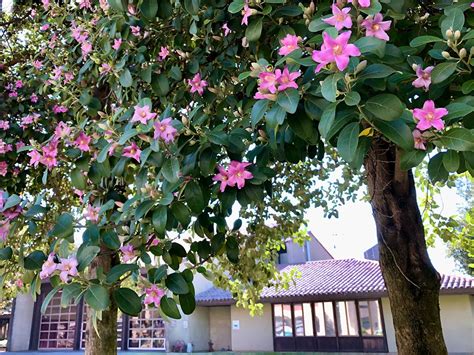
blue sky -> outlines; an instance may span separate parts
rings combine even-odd
[[[339,218],[327,219],[323,217],[323,213],[321,209],[312,209],[308,210],[306,217],[309,223],[308,228],[324,245],[336,258],[363,258],[363,252],[369,248],[376,244],[376,231],[371,208],[369,202],[358,202],[354,203],[348,203],[339,209]],[[456,269],[453,259],[448,257],[446,248],[441,240],[437,240],[434,247],[429,248],[429,254],[432,261],[437,270],[441,273],[460,274]],[[438,198],[438,201],[441,207],[440,214],[447,216],[456,214],[457,209],[463,202],[463,198],[456,194],[456,189],[452,189],[444,188]]]

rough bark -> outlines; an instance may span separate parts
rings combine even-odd
[[[401,171],[399,161],[399,151],[392,145],[380,139],[375,141],[365,161],[365,165],[372,208],[377,230],[378,243],[380,254],[380,265],[388,292],[395,330],[396,341],[399,354],[440,355],[447,354],[441,325],[439,301],[440,277],[430,261],[427,251],[423,225],[416,197],[414,179],[411,171]]]
[[[102,312],[102,319],[97,321],[97,332],[94,328],[92,317],[88,316],[87,320],[86,335],[86,342],[85,355],[117,355],[117,306],[111,296],[111,302],[109,308],[105,311]],[[101,252],[91,264],[90,271],[91,277],[94,278],[97,269],[101,267],[106,274],[116,262],[115,258],[110,254],[110,250],[103,248]]]

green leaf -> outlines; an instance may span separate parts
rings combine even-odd
[[[142,0],[142,2],[140,6],[140,10],[145,17],[151,20],[155,18],[158,10],[158,0]]]
[[[41,251],[35,250],[37,251],[34,251],[26,257],[24,259],[24,268],[28,270],[37,270],[41,269],[43,264],[46,260],[47,258],[45,254]]]
[[[439,181],[446,181],[449,176],[449,174],[445,168],[444,169],[443,161],[444,155],[447,153],[441,152],[440,152],[430,159],[429,163],[428,164],[428,173],[430,178],[433,183]]]
[[[239,262],[240,251],[238,242],[235,236],[231,235],[227,238],[226,243],[226,253],[229,260],[231,262],[235,264]]]
[[[187,206],[181,202],[176,202],[171,205],[171,210],[176,219],[180,222],[184,229],[188,226],[191,221],[191,215],[189,210]]]
[[[106,278],[106,282],[109,284],[113,284],[119,280],[121,276],[129,272],[133,272],[139,270],[139,269],[138,265],[134,264],[118,264],[120,265],[115,265],[107,274]]]
[[[142,309],[142,303],[140,297],[136,293],[136,292],[129,288],[118,288],[113,293],[113,297],[119,308],[122,312],[128,315],[133,316],[138,316]]]
[[[137,135],[138,133],[138,131],[134,129],[126,129],[124,133],[120,138],[118,142],[119,145],[123,145],[131,138]]]
[[[336,101],[337,93],[337,85],[338,81],[342,79],[342,74],[340,73],[336,73],[326,77],[321,86],[321,91],[322,95],[327,101],[334,102]]]
[[[142,202],[141,202],[139,206],[137,208],[135,212],[135,219],[138,220],[139,220],[147,214],[153,206],[154,206],[155,202],[154,200],[146,200]]]
[[[122,72],[119,78],[120,83],[123,87],[127,88],[132,86],[133,84],[133,80],[130,72],[126,67]]]
[[[14,195],[9,196],[2,209],[1,210],[2,212],[18,205],[21,203],[21,200],[19,196],[14,194]]]
[[[45,298],[41,306],[41,314],[45,314],[46,311],[48,306],[52,299],[55,295],[60,289],[60,288],[61,287],[57,286],[51,290]]]
[[[167,76],[163,74],[159,74],[161,75],[153,75],[152,79],[152,83],[151,83],[153,91],[159,96],[166,96],[168,93],[170,89],[169,81]]]
[[[197,15],[199,11],[200,4],[200,0],[184,0],[184,7],[187,12],[192,15]]]
[[[217,161],[217,154],[210,148],[208,148],[201,152],[201,153],[199,157],[199,167],[203,176],[206,177],[210,175],[213,175],[216,167]]]
[[[318,32],[330,27],[330,25],[323,21],[322,18],[318,17],[317,17],[311,21],[308,26],[308,30],[311,32]]]
[[[85,190],[86,186],[86,179],[81,170],[77,168],[76,168],[72,170],[70,175],[71,181],[73,186],[80,190]]]
[[[355,122],[349,124],[340,132],[337,143],[337,147],[338,151],[342,158],[348,162],[350,162],[354,159],[358,144],[359,134],[359,123]]]
[[[326,138],[329,131],[330,131],[331,127],[333,124],[335,119],[336,109],[338,102],[336,102],[328,105],[323,112],[321,118],[318,128],[320,133],[323,138]]]
[[[384,64],[370,64],[372,65],[368,65],[357,77],[357,80],[360,81],[368,79],[385,78],[386,78],[392,74],[398,72],[392,68],[391,67]]]
[[[428,43],[438,42],[442,42],[444,40],[443,39],[433,36],[427,35],[425,36],[421,36],[417,37],[412,40],[411,39],[410,46],[413,47],[418,47],[424,45]]]
[[[154,284],[158,284],[167,274],[167,265],[162,265],[157,268],[153,268],[148,271],[148,277],[150,282]]]
[[[448,114],[442,119],[444,119],[446,123],[450,123],[454,120],[458,119],[463,118],[472,112],[474,112],[474,107],[470,105],[464,103],[458,102],[454,102],[446,106],[447,111],[448,109]]]
[[[13,251],[11,247],[6,247],[4,248],[0,248],[0,261],[3,261],[8,260],[12,257],[13,253]]]
[[[469,130],[465,128],[453,128],[448,131],[438,140],[444,147],[457,151],[474,151],[474,135],[473,130]]]
[[[73,299],[77,299],[80,295],[82,292],[81,284],[74,282],[64,286],[62,291],[61,298],[61,305],[62,307],[66,307],[71,304]]]
[[[60,238],[66,238],[73,235],[74,230],[73,225],[73,218],[70,214],[66,213],[60,215],[57,221],[57,222],[53,228],[50,233],[52,236],[56,236]]]
[[[177,182],[179,179],[179,173],[180,173],[178,160],[174,157],[171,158],[166,160],[163,165],[161,171],[165,179],[169,182],[173,184]]]
[[[380,58],[384,57],[385,52],[386,42],[383,40],[373,37],[363,37],[359,39],[353,44],[357,46],[362,54],[372,53],[376,55]]]
[[[459,153],[455,151],[449,149],[443,157],[443,164],[445,168],[448,172],[455,172],[459,169],[460,163]]]
[[[448,16],[443,20],[441,22],[441,33],[445,39],[446,38],[446,31],[451,28],[453,32],[457,30],[461,31],[463,26],[464,26],[465,18],[463,12],[460,8],[453,7],[449,9],[449,13],[445,14]]]
[[[244,5],[244,0],[235,0],[229,5],[228,10],[232,14],[240,12],[243,9]]]
[[[153,226],[155,230],[158,235],[164,235],[165,231],[166,231],[167,217],[167,212],[168,208],[165,206],[158,206],[154,211],[152,216],[152,220]]]
[[[167,288],[172,292],[177,295],[190,293],[189,292],[189,287],[186,281],[182,275],[181,273],[176,272],[171,274],[167,275],[165,282]]]
[[[128,1],[124,0],[108,0],[108,2],[113,9],[120,12],[124,12],[126,8],[127,10]]]
[[[178,308],[176,303],[173,299],[166,296],[163,296],[160,301],[160,308],[163,313],[169,317],[173,319],[181,319],[181,315]]]
[[[79,271],[83,271],[92,261],[98,254],[100,251],[100,247],[96,246],[87,246],[79,248],[77,256],[78,265],[77,270]]]
[[[119,249],[121,244],[119,239],[117,233],[113,231],[106,231],[102,236],[102,240],[105,245],[108,249],[115,250]]]
[[[257,18],[259,19],[251,19],[245,33],[245,36],[249,42],[253,42],[258,40],[260,38],[262,31],[262,18]]]
[[[392,94],[382,94],[369,98],[366,102],[364,109],[377,118],[387,121],[393,121],[399,119],[402,115],[404,110],[404,106],[398,97]]]
[[[457,62],[443,62],[445,63],[438,64],[433,70],[431,74],[432,83],[437,84],[442,82],[449,78],[456,70],[457,66]]]
[[[251,122],[253,127],[254,127],[260,122],[268,108],[269,102],[268,100],[258,100],[254,105],[251,112]]]
[[[102,311],[108,308],[110,302],[109,295],[107,290],[104,286],[96,284],[91,284],[84,294],[84,299],[87,304],[92,308],[97,311]]]
[[[359,93],[355,91],[352,91],[345,94],[344,102],[349,106],[354,106],[358,105],[361,99],[361,97]]]
[[[402,150],[401,153],[400,164],[400,168],[403,170],[408,170],[419,165],[424,159],[426,155],[426,151],[422,150],[413,149],[408,151]]]
[[[266,112],[266,119],[267,125],[271,128],[275,128],[279,125],[280,125],[284,122],[286,115],[286,113],[284,109],[279,105],[273,105],[273,106],[270,110]]]
[[[184,295],[179,295],[179,302],[182,310],[184,314],[189,315],[193,313],[196,307],[196,302],[195,297],[193,293],[189,293]]]
[[[203,211],[207,206],[207,202],[204,197],[203,191],[198,183],[194,181],[190,181],[187,185],[185,189],[185,199],[188,206],[194,214],[199,214],[203,212]]]
[[[283,108],[286,112],[291,114],[296,112],[298,105],[300,99],[298,90],[294,89],[287,89],[284,91],[279,93],[277,97],[277,102],[279,106]]]
[[[373,122],[376,127],[384,136],[397,145],[403,149],[407,151],[414,149],[414,142],[412,132],[406,123],[401,120],[389,121],[377,120]]]
[[[474,80],[471,80],[464,82],[462,86],[462,90],[463,94],[467,95],[468,94],[473,91],[474,91]],[[474,30],[471,31],[474,33]]]

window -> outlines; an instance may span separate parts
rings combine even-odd
[[[302,304],[295,304],[294,306],[295,328],[295,332],[296,336],[314,336],[313,329],[312,318],[311,303],[304,303]]]
[[[381,316],[379,308],[379,301],[359,301],[359,308],[362,336],[383,336],[382,323]]]
[[[336,336],[335,329],[333,303],[331,302],[319,302],[314,304],[316,330],[317,336]]]
[[[140,317],[129,317],[129,334],[128,345],[129,349],[139,349],[162,350],[166,350],[165,337],[165,327],[163,319],[159,315],[158,310],[154,309],[146,309],[141,312]]]
[[[38,348],[39,350],[52,349],[73,349],[74,345],[76,326],[76,305],[72,304],[67,307],[61,307],[61,292],[57,292],[53,297],[47,307],[45,313],[41,315],[39,330],[39,339]]]
[[[275,335],[278,337],[289,337],[293,336],[292,315],[291,308],[291,304],[274,304],[274,319]]]
[[[355,304],[355,301],[341,301],[336,303],[336,310],[337,318],[338,332],[340,336],[358,336],[359,334],[358,327],[357,312]]]

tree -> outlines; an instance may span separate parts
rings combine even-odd
[[[195,309],[193,272],[207,273],[214,260],[232,263],[230,274],[240,276],[238,264],[248,255],[258,255],[261,282],[255,285],[256,290],[274,276],[263,245],[256,242],[262,229],[262,217],[249,227],[247,239],[238,220],[230,227],[226,220],[239,205],[241,216],[270,213],[280,217],[294,215],[296,223],[302,220],[301,210],[310,198],[296,187],[287,190],[297,193],[298,209],[283,208],[269,212],[274,180],[285,180],[291,165],[342,158],[356,172],[364,167],[377,228],[382,270],[394,315],[397,345],[401,354],[446,354],[439,313],[439,276],[428,258],[422,222],[410,169],[429,158],[428,171],[431,183],[446,180],[450,174],[473,172],[474,160],[472,73],[473,14],[469,2],[445,3],[363,0],[335,4],[274,0],[267,1],[167,0],[66,2],[60,6],[44,0],[41,7],[27,5],[3,21],[0,79],[6,89],[1,98],[0,173],[2,177],[1,272],[5,280],[20,276],[34,294],[40,290],[40,279],[50,278],[54,293],[63,290],[63,303],[82,297],[91,309],[88,326],[100,332],[89,331],[87,354],[116,354],[115,326],[117,309],[134,316],[145,306],[159,306],[162,314],[175,319]],[[268,232],[268,248],[278,248],[278,239]],[[277,230],[294,231],[296,226],[284,222]],[[74,250],[75,236],[80,248]]]

